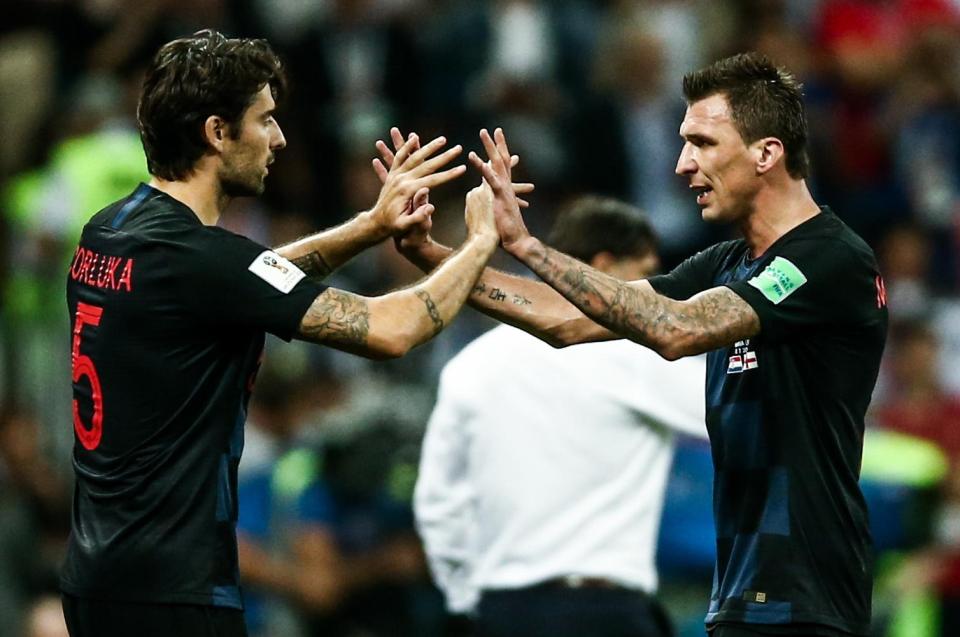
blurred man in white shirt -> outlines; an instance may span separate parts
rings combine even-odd
[[[445,594],[450,613],[474,615],[480,637],[670,635],[669,623],[652,595],[656,590],[655,548],[665,489],[677,433],[705,438],[702,356],[668,363],[651,350],[625,340],[556,349],[511,326],[499,326],[474,341],[448,363],[441,377],[438,399],[426,432],[414,507],[434,578]],[[559,217],[549,243],[599,269],[629,281],[649,276],[659,267],[655,236],[639,210],[614,200],[591,197],[577,201]],[[504,297],[501,302],[522,304],[525,299]]]

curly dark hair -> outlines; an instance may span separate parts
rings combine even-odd
[[[806,148],[808,134],[801,83],[785,69],[778,67],[764,55],[754,52],[747,52],[719,60],[704,68],[687,74],[683,79],[683,94],[689,104],[717,94],[724,94],[730,107],[733,122],[746,144],[768,136],[775,137],[784,144],[787,172],[797,180],[809,176],[809,160]]]
[[[146,72],[137,111],[139,129],[149,171],[152,175],[169,180],[183,179],[191,172],[197,161],[209,149],[203,134],[204,123],[210,115],[220,116],[229,125],[231,137],[236,139],[241,131],[242,116],[259,91],[269,84],[275,100],[279,101],[286,89],[286,78],[282,64],[264,39],[228,38],[215,30],[201,30],[188,37],[171,41],[161,47]]]
[[[657,252],[658,244],[657,238],[651,226],[640,209],[616,199],[592,195],[586,195],[575,199],[562,209],[554,223],[547,241],[552,247],[587,263],[600,252],[610,252],[615,258],[642,257]]]

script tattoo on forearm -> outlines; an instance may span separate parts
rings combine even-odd
[[[335,343],[346,345],[366,345],[369,331],[369,310],[365,300],[352,294],[330,288],[321,293],[308,310],[301,323],[301,335],[311,340]]]
[[[295,265],[311,278],[323,279],[331,273],[332,269],[326,262],[319,252],[315,251],[290,260]]]
[[[535,272],[588,315],[610,329],[647,345],[653,346],[672,342],[682,336],[699,350],[704,351],[730,343],[746,335],[759,332],[759,321],[755,312],[744,300],[727,288],[721,287],[699,294],[688,301],[681,303],[647,290],[639,289],[625,282],[590,268],[575,259],[546,247],[543,258],[531,267]]]
[[[434,335],[438,334],[444,328],[444,322],[436,305],[430,296],[429,293],[423,290],[416,291],[416,296],[422,300],[425,304],[429,315],[433,323],[434,331]]]

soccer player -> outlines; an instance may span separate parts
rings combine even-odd
[[[497,242],[490,187],[481,186],[468,193],[466,205],[467,239],[453,258],[417,285],[379,297],[366,298],[322,285],[310,276],[322,277],[361,250],[427,217],[429,204],[410,209],[415,194],[453,179],[466,169],[462,166],[437,172],[460,151],[456,147],[433,157],[444,144],[442,137],[422,146],[414,135],[401,147],[374,208],[338,227],[273,250],[214,226],[233,197],[260,194],[273,157],[286,143],[273,113],[284,86],[283,68],[264,40],[229,39],[215,32],[204,31],[162,46],[147,71],[137,113],[152,181],[97,213],[85,227],[68,274],[68,304],[73,327],[72,343],[75,488],[71,535],[61,581],[65,617],[72,637],[245,635],[239,586],[235,524],[237,517],[236,485],[246,408],[268,331],[284,339],[296,337],[374,358],[396,357],[438,333],[456,315]]]
[[[870,624],[872,553],[865,503],[858,485],[865,412],[875,383],[886,334],[887,316],[884,286],[871,249],[829,209],[817,205],[807,187],[806,125],[801,87],[793,77],[759,54],[751,53],[726,58],[684,77],[683,88],[688,107],[679,131],[683,142],[675,172],[686,178],[706,221],[735,224],[743,238],[715,245],[691,257],[667,275],[630,283],[603,273],[549,247],[528,233],[510,185],[511,157],[502,131],[480,134],[492,162],[470,155],[495,190],[497,223],[504,249],[530,268],[551,287],[486,269],[470,302],[557,345],[622,337],[644,344],[670,360],[707,351],[706,418],[715,464],[714,502],[718,559],[706,623],[712,637],[750,637],[758,635],[867,635]],[[424,268],[438,262],[447,251],[416,231],[399,243],[407,255]],[[479,290],[501,289],[495,299]]]

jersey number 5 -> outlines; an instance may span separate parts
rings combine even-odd
[[[84,377],[88,378],[91,388],[93,407],[92,423],[89,428],[84,425],[79,413],[78,402],[75,397],[72,404],[74,429],[79,440],[85,449],[92,450],[99,445],[102,433],[103,405],[103,400],[99,378],[94,364],[91,358],[80,353],[80,347],[84,325],[98,326],[101,320],[103,308],[78,302],[72,340],[72,380],[74,384]]]

